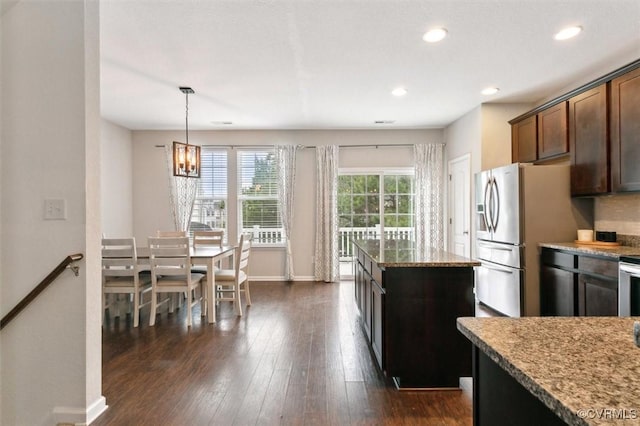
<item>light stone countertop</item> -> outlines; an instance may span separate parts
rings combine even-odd
[[[542,317],[502,318],[458,318],[458,329],[475,345],[567,423],[573,425],[640,425],[640,348],[634,344],[633,324],[639,317]],[[625,418],[612,420],[613,416],[597,415],[597,411],[579,411],[584,410],[608,410],[619,410]]]
[[[610,247],[606,247],[590,245],[583,245],[571,242],[565,243],[540,243],[539,246],[554,249],[576,252],[578,254],[587,254],[604,256],[618,259],[621,256],[635,256],[640,255],[640,247],[624,246]]]
[[[481,266],[479,261],[460,256],[443,250],[428,248],[420,253],[416,247],[414,241],[408,240],[400,240],[388,239],[384,240],[382,246],[379,240],[355,240],[354,243],[369,255],[374,262],[380,267],[468,267]]]

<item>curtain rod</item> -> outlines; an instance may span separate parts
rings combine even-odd
[[[415,144],[363,144],[361,145],[338,145],[339,148],[369,148],[373,147],[377,149],[381,147],[411,147]],[[274,145],[202,145],[207,147],[224,148],[229,148],[233,149],[238,148],[261,148],[270,147]],[[317,145],[297,145],[301,148],[317,148]],[[167,145],[155,145],[156,148],[163,148]]]

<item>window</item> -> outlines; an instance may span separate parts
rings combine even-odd
[[[339,247],[341,260],[350,260],[352,255],[350,239],[378,238],[413,239],[414,231],[414,180],[413,171],[385,171],[365,173],[340,172],[338,182]]]
[[[261,150],[238,150],[238,184],[239,224],[242,233],[251,233],[253,237],[253,244],[264,245],[283,244],[283,229],[278,204],[278,179],[273,148]]]
[[[216,229],[223,229],[225,232],[225,241],[227,238],[227,167],[227,154],[226,150],[222,150],[211,147],[203,146],[201,153],[201,177],[192,214],[190,229],[190,234],[194,231]]]

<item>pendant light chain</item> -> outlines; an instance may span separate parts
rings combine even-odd
[[[188,109],[189,111],[188,104],[188,91],[185,91],[186,101],[186,127],[185,125],[186,131],[186,143],[188,146],[189,142],[188,135],[189,137],[188,130]]]

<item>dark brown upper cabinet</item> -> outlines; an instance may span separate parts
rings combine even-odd
[[[546,159],[569,153],[569,144],[567,128],[568,114],[567,102],[561,102],[544,110],[537,114],[537,140],[538,160]]]
[[[610,188],[609,171],[608,127],[607,107],[608,95],[608,84],[602,84],[570,98],[568,102],[569,106],[569,135],[571,159],[571,189],[572,195],[595,195],[609,192]]]
[[[535,115],[520,121],[512,124],[512,162],[532,162],[537,160],[537,118]]]
[[[640,68],[612,80],[611,85],[611,121],[610,126],[611,148],[611,184],[613,192],[634,191],[640,191]]]

